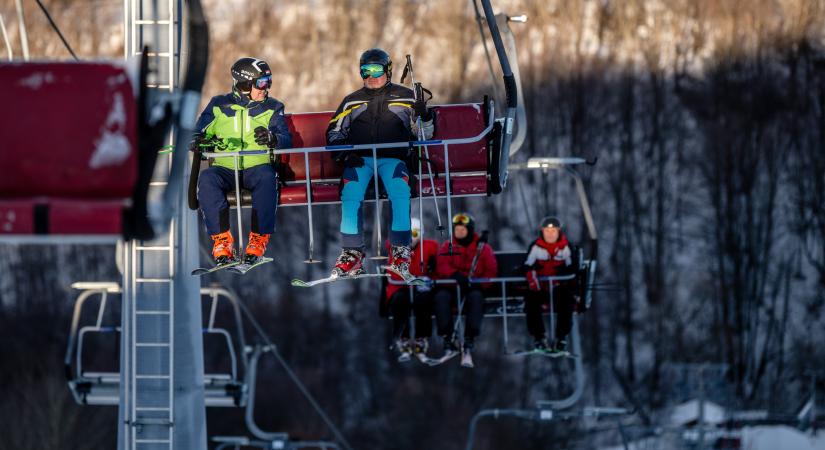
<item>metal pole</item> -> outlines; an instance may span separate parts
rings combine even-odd
[[[698,441],[698,450],[705,450],[704,440],[705,442],[705,403],[706,395],[704,381],[704,364],[699,369],[699,376],[700,396],[699,403],[698,424],[699,428]]]
[[[0,31],[2,33],[7,51],[8,55],[8,60],[11,61],[13,60],[13,54],[12,49],[7,32],[2,14],[0,14]]]
[[[420,234],[419,245],[422,245],[425,238],[424,232],[423,207],[423,198],[422,163],[422,150],[420,145],[418,151],[419,162],[418,165],[418,195],[419,217],[419,236]],[[421,247],[420,252],[420,273],[424,274],[424,247]],[[420,124],[420,117],[419,119],[419,126]]]
[[[236,155],[233,155],[234,165],[234,174],[236,197],[236,208],[238,227],[238,254],[240,254],[243,246],[242,206],[242,198],[239,179],[239,160],[240,156]]]
[[[509,348],[508,341],[509,343],[508,326],[508,318],[507,303],[506,282],[502,280],[501,284],[502,288],[503,322],[503,329],[504,351],[505,353],[509,353]]]
[[[446,181],[445,190],[448,216],[448,220],[452,221],[451,194],[451,181],[449,163],[449,155],[448,144],[444,142],[444,158]],[[452,254],[453,228],[451,224],[448,228],[449,238],[448,253]]]
[[[316,263],[321,261],[315,260],[313,256],[314,244],[314,231],[312,209],[312,200],[310,174],[310,169],[308,153],[304,153],[305,165],[305,177],[307,201],[307,211],[309,230],[309,252],[308,259],[303,262],[308,263]]]
[[[30,58],[29,53],[28,40],[24,16],[23,6],[21,0],[15,0],[18,19],[20,31],[20,36],[23,55],[24,61],[29,61]]]
[[[370,259],[385,259],[381,252],[382,240],[381,226],[380,222],[381,208],[381,204],[379,194],[377,164],[378,166],[377,147],[372,147],[373,161],[373,172],[374,194],[376,204],[374,209],[375,213],[375,223],[374,225],[377,238],[376,239],[376,245],[375,256]]]

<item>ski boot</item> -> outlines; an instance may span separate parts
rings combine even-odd
[[[363,266],[363,260],[365,256],[362,251],[354,249],[344,249],[337,259],[335,267],[332,270],[330,276],[335,278],[342,277],[354,277],[365,273]]]
[[[222,265],[231,262],[235,259],[234,244],[234,239],[230,230],[211,236],[213,243],[212,255],[216,265]]]
[[[255,263],[258,259],[262,258],[264,254],[271,235],[269,234],[259,234],[254,232],[250,232],[249,237],[249,242],[245,250],[244,263],[250,265]]]
[[[543,336],[535,339],[533,345],[533,350],[536,351],[540,352],[544,352],[548,351],[548,346],[545,338]]]
[[[444,360],[451,358],[459,353],[458,347],[455,341],[449,336],[444,336],[442,337],[444,344],[443,343],[444,350],[444,354],[441,359]]]
[[[465,339],[462,351],[461,362],[461,366],[468,368],[473,368],[474,366],[472,355],[472,351],[474,346],[474,341]]]
[[[567,349],[567,344],[566,340],[562,339],[557,339],[550,350],[551,356],[557,357],[570,356],[570,352]]]
[[[384,267],[384,269],[398,276],[407,281],[415,277],[409,271],[411,259],[411,249],[407,246],[391,246],[390,264]]]
[[[413,352],[417,355],[426,355],[428,348],[428,338],[415,338],[413,345]]]
[[[412,346],[409,338],[400,338],[396,340],[395,347],[399,353],[398,359],[397,357],[398,362],[406,362],[411,359],[412,351]]]

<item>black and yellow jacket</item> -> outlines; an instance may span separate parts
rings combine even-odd
[[[390,82],[383,87],[378,89],[362,88],[346,96],[337,109],[328,127],[326,136],[328,145],[353,145],[410,141],[416,139],[413,127],[413,106],[415,102],[413,90]],[[378,157],[385,157],[403,159],[407,158],[408,146],[395,148],[378,150]],[[372,156],[372,150],[358,150],[354,152],[363,157]],[[344,151],[338,159],[346,156]]]

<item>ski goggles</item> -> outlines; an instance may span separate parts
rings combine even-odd
[[[262,90],[269,89],[272,85],[272,79],[271,75],[267,75],[259,78],[255,80],[255,87],[260,90]]]
[[[385,74],[385,69],[383,65],[379,64],[365,64],[360,66],[360,74],[362,79],[373,78],[379,78]]]
[[[420,230],[415,228],[411,229],[411,237],[414,239],[416,239],[420,237]]]
[[[452,223],[455,225],[461,225],[465,226],[472,222],[473,219],[470,215],[462,213],[461,213],[454,215],[452,219]]]
[[[259,90],[265,90],[270,88],[272,84],[272,79],[271,75],[266,75],[255,80],[251,80],[241,81],[237,83],[237,86],[241,91],[246,92],[250,91],[253,86]]]

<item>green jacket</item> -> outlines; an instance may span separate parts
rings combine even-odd
[[[233,93],[213,97],[199,117],[196,127],[207,138],[217,137],[221,142],[213,151],[220,152],[232,152],[242,150],[266,150],[266,146],[255,143],[254,130],[258,127],[266,127],[277,139],[277,148],[291,148],[291,138],[284,115],[284,104],[273,98],[267,98],[261,102],[254,102]],[[239,157],[239,170],[270,163],[270,156],[265,154]],[[223,158],[215,158],[213,165],[234,169],[235,164],[233,156]]]

